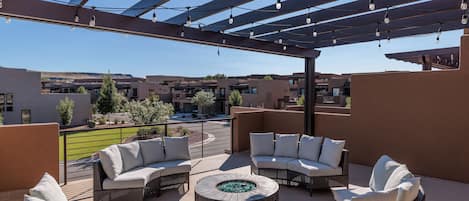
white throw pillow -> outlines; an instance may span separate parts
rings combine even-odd
[[[156,139],[145,140],[139,141],[141,151],[145,166],[146,165],[162,161],[166,160],[165,159],[163,142],[161,138],[154,138]]]
[[[33,197],[28,195],[24,195],[24,201],[46,201],[44,200],[43,200],[39,198]]]
[[[385,189],[385,186],[388,179],[395,169],[399,167],[401,164],[395,161],[388,156],[387,155],[383,155],[378,159],[373,168],[369,183],[370,188],[374,191],[381,191]]]
[[[120,151],[122,157],[123,169],[124,172],[138,167],[143,166],[144,162],[143,163],[143,158],[141,153],[140,146],[138,142],[130,142],[132,143],[121,144],[117,145]]]
[[[299,158],[314,161],[318,161],[322,143],[323,139],[322,137],[316,137],[304,135],[302,135],[299,145],[299,153],[298,151]]]
[[[275,145],[274,156],[282,157],[286,157],[297,158],[298,156],[298,147],[299,135],[297,134],[277,134],[276,137]]]
[[[408,169],[406,165],[401,165],[395,169],[389,177],[387,181],[386,182],[384,189],[386,190],[388,189],[397,188],[400,184],[406,180],[414,177],[413,175]]]
[[[418,177],[412,177],[414,178],[407,179],[398,186],[398,192],[397,201],[414,201],[417,197],[419,193],[420,187],[420,180],[422,180]]]
[[[343,140],[333,140],[329,138],[325,138],[324,142],[323,143],[321,152],[319,160],[319,162],[326,164],[334,168],[337,168],[340,162],[343,150],[345,145],[345,141]]]
[[[185,137],[164,137],[165,161],[175,160],[190,160],[191,158],[189,148],[188,136],[183,136]]]
[[[352,197],[352,201],[396,201],[396,200],[398,193],[398,189],[396,188],[397,189],[393,189],[386,191],[373,191],[360,195],[359,195]]]
[[[251,156],[272,156],[274,153],[274,134],[273,132],[270,132],[266,133],[250,133],[250,146]]]
[[[123,164],[121,155],[119,149],[116,145],[112,145],[107,148],[104,149],[99,152],[99,157],[104,171],[109,178],[113,179],[123,172]]]
[[[67,201],[67,199],[65,195],[62,191],[60,187],[54,177],[53,177],[47,173],[45,173],[36,186],[29,190],[31,196],[34,197],[47,201]]]

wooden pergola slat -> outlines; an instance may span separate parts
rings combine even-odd
[[[282,8],[279,10],[276,9],[275,4],[267,6],[263,8],[245,13],[234,17],[234,23],[230,25],[228,22],[228,15],[227,18],[206,26],[203,28],[207,30],[218,31],[222,31],[249,24],[259,21],[271,18],[302,10],[310,7],[314,7],[320,5],[334,1],[335,0],[317,0],[313,1],[297,0],[290,0],[282,2]]]
[[[190,10],[191,11],[186,11],[176,16],[172,17],[165,21],[166,23],[177,24],[184,24],[186,20],[189,15],[191,16],[192,21],[196,21],[201,19],[215,14],[229,9],[232,7],[238,6],[254,0],[214,0],[207,3]]]
[[[310,12],[310,13],[283,19],[277,21],[271,22],[265,25],[261,25],[241,30],[233,33],[244,36],[250,31],[252,31],[257,35],[278,31],[282,29],[287,29],[296,27],[301,26],[306,24],[306,18],[309,16],[312,20],[312,22],[320,22],[343,17],[357,14],[367,12],[369,11],[368,6],[369,0],[359,0],[344,4],[343,4],[329,8],[319,10]],[[396,0],[392,1],[386,0],[376,0],[377,9],[380,9],[417,1],[419,0]]]
[[[169,1],[170,0],[140,0],[135,4],[121,13],[122,15],[134,17],[138,17],[146,13],[152,9],[152,8],[160,6]]]

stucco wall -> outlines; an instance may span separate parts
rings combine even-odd
[[[352,75],[352,97],[354,101],[350,114],[316,113],[316,124],[315,133],[319,136],[326,136],[336,139],[343,139],[347,141],[346,146],[350,151],[350,162],[372,166],[381,154],[387,154],[399,161],[408,165],[412,172],[423,175],[453,180],[469,183],[469,161],[467,157],[469,153],[468,141],[469,137],[469,94],[467,88],[469,82],[469,36],[464,36],[462,41],[460,70],[451,70],[441,71],[380,73]],[[264,126],[256,130],[272,131],[285,133],[292,132],[303,132],[303,112],[293,111],[256,110],[257,124]],[[240,128],[235,128],[235,135],[241,135],[240,139],[246,138],[249,143],[248,129]],[[240,118],[248,116],[246,111],[240,116],[234,115],[237,121],[245,121]],[[248,125],[257,125],[252,118]],[[249,145],[240,145],[241,150]],[[233,126],[245,126],[240,123]]]
[[[0,191],[5,191],[19,189],[25,189],[33,187],[39,180],[46,171],[57,179],[59,176],[59,145],[58,140],[59,128],[57,123],[51,124],[16,125],[0,126],[0,139],[3,143],[0,147],[0,157],[2,160],[0,167]]]

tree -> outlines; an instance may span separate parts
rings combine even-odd
[[[61,124],[67,126],[71,124],[73,116],[74,105],[74,101],[70,99],[67,97],[65,97],[65,99],[59,101],[59,103],[56,107],[56,109],[59,115],[61,122]]]
[[[266,80],[273,80],[272,76],[268,75],[266,75],[266,77],[265,75],[263,79]]]
[[[226,75],[222,74],[217,74],[213,75],[208,75],[203,79],[208,80],[213,80],[226,79]]]
[[[0,125],[3,125],[3,119],[4,121],[3,115],[4,114],[0,113]]]
[[[243,101],[242,97],[239,91],[237,90],[233,90],[235,91],[232,91],[229,97],[229,102],[231,106],[241,106]]]
[[[88,92],[86,88],[83,86],[79,86],[81,87],[77,88],[77,93],[82,94],[88,94]]]
[[[300,96],[296,102],[297,105],[304,105],[305,99],[305,98],[303,94],[301,97]]]
[[[103,76],[103,82],[100,90],[98,99],[96,103],[97,107],[97,111],[101,114],[105,115],[110,113],[115,112],[118,106],[118,93],[113,80],[112,79],[111,75],[107,75]]]
[[[132,101],[127,103],[125,108],[133,122],[136,124],[144,124],[163,123],[169,119],[174,112],[174,108],[171,104],[167,104],[161,101],[156,96],[156,99],[146,99],[142,101]]]
[[[198,105],[200,113],[204,114],[204,109],[209,106],[213,105],[215,102],[215,98],[213,93],[211,92],[200,91],[195,94],[191,101],[193,105],[194,104]]]
[[[121,93],[117,93],[116,97],[116,101],[117,103],[115,112],[125,112],[126,110],[125,108],[127,103],[129,102],[127,98],[128,97],[126,97]]]

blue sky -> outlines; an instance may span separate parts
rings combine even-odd
[[[230,75],[243,75],[261,73],[289,74],[293,72],[300,72],[304,70],[304,61],[300,59],[221,48],[221,55],[217,56],[217,47],[207,46],[117,33],[97,31],[82,28],[76,29],[66,26],[56,25],[13,19],[11,23],[7,24],[0,17],[0,66],[25,68],[33,70],[50,71],[99,72],[127,73],[138,76],[161,74],[170,75],[201,76],[219,73]],[[387,59],[383,54],[387,53],[458,46],[462,31],[444,32],[439,43],[435,42],[435,34],[398,39],[394,39],[389,43],[383,41],[383,46],[379,49],[377,42],[365,43],[321,49],[322,53],[317,62],[317,71],[327,73],[339,73],[376,72],[388,70],[419,70],[421,66]],[[101,6],[127,7],[137,0],[121,0],[117,2],[110,0],[92,0],[86,5]],[[158,18],[164,20],[179,13],[179,11],[167,10],[157,10]],[[272,0],[257,0],[242,7],[259,8],[272,3]],[[188,0],[174,0],[164,6],[173,7],[187,5]],[[212,23],[228,14],[224,12],[213,17],[201,20],[204,23]],[[232,11],[237,15],[246,11],[239,9]],[[199,0],[194,5],[206,2],[208,0]],[[143,17],[148,18],[151,13]]]

